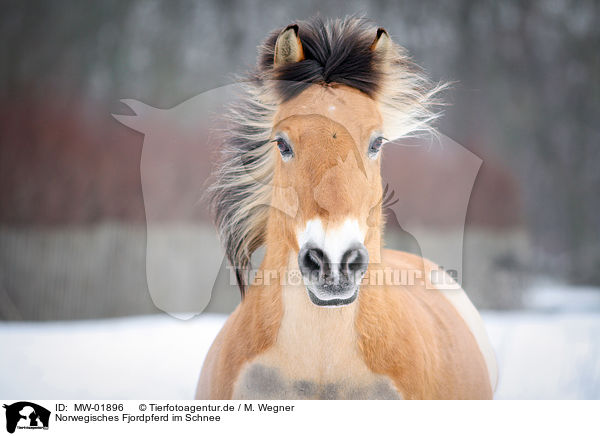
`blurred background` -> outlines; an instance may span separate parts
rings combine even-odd
[[[526,2],[391,0],[286,3],[271,0],[149,1],[143,0],[88,2],[57,0],[51,2],[3,1],[0,8],[0,319],[7,326],[40,321],[88,320],[160,313],[149,296],[146,274],[146,221],[140,171],[143,135],[118,123],[110,114],[132,112],[118,100],[129,97],[158,108],[171,108],[194,96],[232,82],[232,76],[255,64],[257,46],[272,29],[319,14],[325,18],[357,14],[369,17],[405,47],[434,80],[454,81],[438,129],[483,159],[469,203],[464,236],[463,285],[471,299],[487,316],[498,348],[507,347],[517,337],[527,337],[530,342],[559,341],[579,344],[573,359],[557,370],[573,391],[542,391],[537,397],[600,398],[600,277],[600,25],[600,2],[560,0]],[[164,195],[159,206],[164,212],[158,218],[166,234],[189,235],[213,231],[205,209],[191,218],[177,213],[173,196]],[[240,300],[223,264],[207,313],[229,313]],[[418,244],[397,222],[392,211],[388,211],[387,246],[420,252]],[[423,222],[431,237],[441,241],[454,228],[442,216]],[[189,186],[186,177],[164,177],[156,181],[167,192],[183,192]],[[188,161],[197,165],[198,177],[208,177],[212,156],[191,154]],[[524,342],[517,349],[498,351],[516,357],[532,349]],[[573,381],[572,374],[584,364],[587,378]],[[207,257],[219,252],[217,245],[205,248]],[[181,257],[190,256],[184,243],[179,249]],[[511,391],[504,397],[518,397],[522,391]]]

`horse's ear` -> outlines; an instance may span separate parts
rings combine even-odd
[[[377,31],[376,36],[370,47],[371,50],[375,52],[385,54],[391,46],[391,39],[388,34],[386,30],[382,28],[378,28]]]
[[[279,35],[276,42],[274,52],[274,65],[279,66],[285,64],[298,62],[304,59],[304,54],[302,44],[298,35],[298,24],[293,24],[286,27]]]

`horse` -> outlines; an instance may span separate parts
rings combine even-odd
[[[230,122],[214,184],[209,189],[216,225],[243,298],[215,339],[205,359],[197,386],[196,399],[492,399],[497,379],[497,363],[481,318],[460,285],[449,291],[430,278],[440,268],[428,260],[412,254],[383,248],[383,227],[381,162],[386,138],[400,138],[431,130],[439,92],[445,85],[432,83],[387,32],[360,17],[332,20],[310,19],[276,30],[260,45],[257,66],[244,80],[245,91],[227,115]],[[412,271],[421,279],[399,284],[366,280],[387,268],[396,271]],[[248,272],[252,254],[264,245],[264,257],[251,280]]]

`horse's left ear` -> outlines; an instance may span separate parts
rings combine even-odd
[[[385,54],[391,45],[391,39],[388,34],[386,30],[382,28],[378,28],[377,31],[376,36],[370,47],[373,52],[381,53]]]
[[[293,24],[288,26],[281,32],[276,41],[274,53],[274,65],[279,66],[285,64],[298,62],[304,59],[304,54],[302,44],[298,35],[298,24]]]

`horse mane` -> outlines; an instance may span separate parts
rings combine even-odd
[[[228,125],[221,151],[221,162],[214,174],[216,180],[208,189],[212,213],[229,262],[235,270],[237,282],[243,298],[247,284],[247,274],[252,253],[264,243],[269,207],[271,203],[271,182],[274,169],[272,146],[269,142],[273,119],[278,105],[294,97],[312,84],[339,83],[360,90],[379,102],[384,120],[384,135],[392,139],[433,131],[431,123],[438,115],[431,109],[434,104],[439,104],[434,95],[444,88],[445,84],[432,84],[401,47],[393,43],[384,56],[370,49],[378,30],[368,19],[353,17],[324,21],[318,18],[297,22],[305,58],[299,62],[274,67],[274,50],[276,41],[283,28],[274,30],[260,47],[257,66],[245,76],[240,77],[241,95],[237,102],[230,106],[226,115]]]

